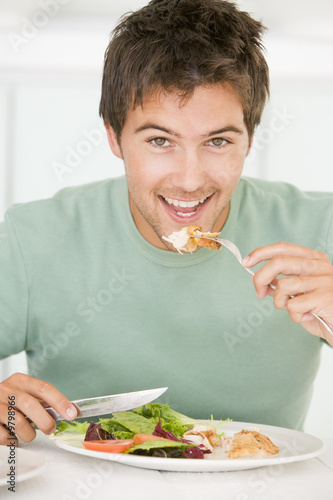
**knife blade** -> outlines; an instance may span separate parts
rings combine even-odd
[[[160,388],[126,393],[83,399],[71,401],[78,410],[77,418],[96,416],[106,414],[119,412],[133,409],[148,403],[156,399],[169,388],[168,387]],[[57,412],[51,407],[46,407],[45,410],[57,421],[66,419]]]

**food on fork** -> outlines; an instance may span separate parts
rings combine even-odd
[[[198,225],[194,224],[183,228],[179,231],[174,232],[168,237],[163,236],[163,239],[173,244],[179,253],[187,252],[191,253],[196,250],[198,246],[201,247],[205,247],[212,250],[220,250],[222,246],[219,242],[204,238],[216,238],[219,233],[217,232],[212,233],[210,232],[202,232],[202,227]]]
[[[273,444],[271,440],[266,436],[262,434],[257,431],[249,430],[243,430],[234,435],[229,444],[229,454],[230,458],[240,458],[245,457],[256,454],[260,454],[266,456],[277,454],[280,448]]]

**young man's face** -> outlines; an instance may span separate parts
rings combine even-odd
[[[144,103],[143,107],[138,107],[128,113],[119,144],[111,127],[107,127],[109,140],[113,153],[124,160],[132,215],[139,231],[152,244],[160,248],[174,250],[172,245],[162,240],[162,236],[167,236],[185,226],[198,223],[205,231],[220,231],[227,219],[230,199],[238,183],[246,156],[249,150],[249,138],[244,121],[243,110],[237,93],[220,85],[208,87],[198,87],[190,98],[182,104],[176,94],[153,94]]]

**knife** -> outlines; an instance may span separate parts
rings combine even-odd
[[[148,403],[156,399],[168,389],[168,387],[160,388],[127,393],[83,399],[71,401],[76,407],[78,411],[77,417],[88,417],[124,411],[133,409]],[[45,409],[56,421],[65,419],[51,407],[45,407]]]

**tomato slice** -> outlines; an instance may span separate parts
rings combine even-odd
[[[83,441],[82,443],[86,449],[95,451],[99,451],[111,453],[121,453],[127,450],[131,447],[133,443],[133,439],[117,439],[115,440],[99,440]]]
[[[135,434],[133,439],[134,443],[134,445],[137,445],[142,444],[147,441],[153,441],[157,440],[165,442],[173,442],[174,444],[174,441],[168,439],[153,435],[149,434],[142,433],[140,434]]]

